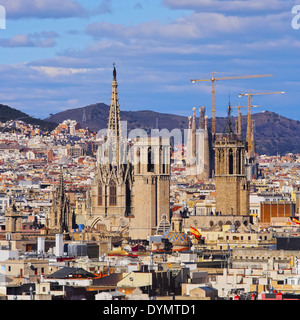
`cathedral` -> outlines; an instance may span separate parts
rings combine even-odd
[[[158,137],[136,137],[132,149],[128,149],[126,138],[123,137],[122,131],[119,105],[117,75],[115,66],[113,72],[112,89],[107,134],[103,143],[99,146],[95,176],[91,188],[87,197],[88,201],[87,205],[88,209],[86,215],[86,225],[111,232],[119,232],[128,226],[130,239],[145,239],[149,236],[154,234],[163,216],[169,216],[170,206],[169,202],[170,194],[170,144],[169,139]]]

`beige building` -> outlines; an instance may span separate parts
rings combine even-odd
[[[272,233],[266,233],[236,232],[231,232],[228,230],[224,230],[225,228],[221,231],[209,231],[201,230],[200,232],[203,238],[205,238],[205,244],[207,248],[214,250],[224,250],[236,248],[247,248],[269,246],[277,244]]]
[[[19,282],[23,283],[26,279],[32,281],[39,279],[41,275],[50,273],[56,271],[56,267],[49,266],[49,260],[33,259],[19,260],[6,260],[0,262],[1,268],[1,273],[9,278],[14,279],[14,282]]]

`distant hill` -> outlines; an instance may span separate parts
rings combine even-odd
[[[292,153],[300,153],[300,121],[287,118],[273,112],[267,111],[253,114],[251,119],[255,121],[255,128],[254,132],[255,138],[256,150],[259,154],[276,155],[277,151],[281,155],[291,152]],[[224,118],[216,118],[216,129],[221,131],[224,126],[225,120]],[[247,123],[247,117],[245,114],[242,118],[242,130],[244,138],[246,137]],[[234,123],[237,118],[233,118],[233,123]]]
[[[34,125],[39,125],[41,130],[46,131],[51,131],[58,125],[55,123],[51,122],[34,118],[23,112],[16,109],[10,107],[6,105],[0,104],[0,122],[5,122],[11,120],[17,120],[17,119],[26,123]]]
[[[300,153],[300,122],[279,115],[273,112],[267,111],[253,114],[252,118],[255,122],[255,129],[256,149],[259,154],[275,155],[276,153],[283,154],[290,152],[295,153]],[[120,111],[121,121],[127,121],[128,131],[138,128],[148,131],[155,128],[157,123],[160,130],[164,128],[171,130],[175,128],[184,129],[188,128],[188,121],[187,117],[171,114],[160,113],[147,110],[142,111]],[[96,131],[107,127],[109,112],[109,106],[102,103],[98,103],[75,109],[70,109],[53,115],[44,120],[61,124],[62,120],[71,119],[76,120],[84,128],[89,127],[91,130]],[[216,132],[223,132],[223,130],[226,118],[216,117]],[[247,116],[242,116],[242,131],[245,138],[247,123]],[[82,122],[84,111],[86,116],[86,121]],[[208,127],[211,128],[211,119],[208,119]],[[232,118],[233,127],[237,118]]]
[[[170,114],[159,113],[152,111],[147,110],[143,111],[120,111],[121,121],[127,121],[129,131],[137,128],[141,128],[147,131],[156,128],[156,119],[158,119],[159,128],[165,128],[170,129],[174,128],[185,129],[188,125],[188,121],[186,117]],[[66,110],[53,115],[44,120],[59,123],[67,119],[76,120],[81,126],[83,128],[89,127],[92,131],[97,131],[101,129],[107,128],[109,113],[109,106],[102,103],[99,103],[80,108]],[[82,121],[84,111],[86,116],[86,122]]]

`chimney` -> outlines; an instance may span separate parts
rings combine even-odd
[[[40,254],[44,254],[45,252],[45,238],[41,237],[38,237],[37,240],[37,253]]]

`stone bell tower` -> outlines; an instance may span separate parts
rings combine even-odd
[[[134,186],[135,190],[134,199],[134,204],[135,212],[129,233],[132,239],[147,239],[147,236],[154,234],[157,226],[164,215],[168,216],[170,208],[169,202],[170,200],[170,142],[168,138],[156,137],[144,137],[136,139],[134,146]]]
[[[23,214],[20,208],[16,206],[15,199],[13,198],[12,204],[6,209],[5,216],[5,230],[7,234],[11,234],[11,239],[13,240],[17,240],[21,238],[22,230],[22,216]]]
[[[229,114],[227,124],[225,129],[225,133],[217,133],[215,137],[214,149],[215,151],[215,187],[216,209],[216,213],[223,215],[249,215],[249,188],[250,184],[246,177],[245,166],[245,144],[241,135],[232,132],[230,118],[230,105],[229,108]]]

